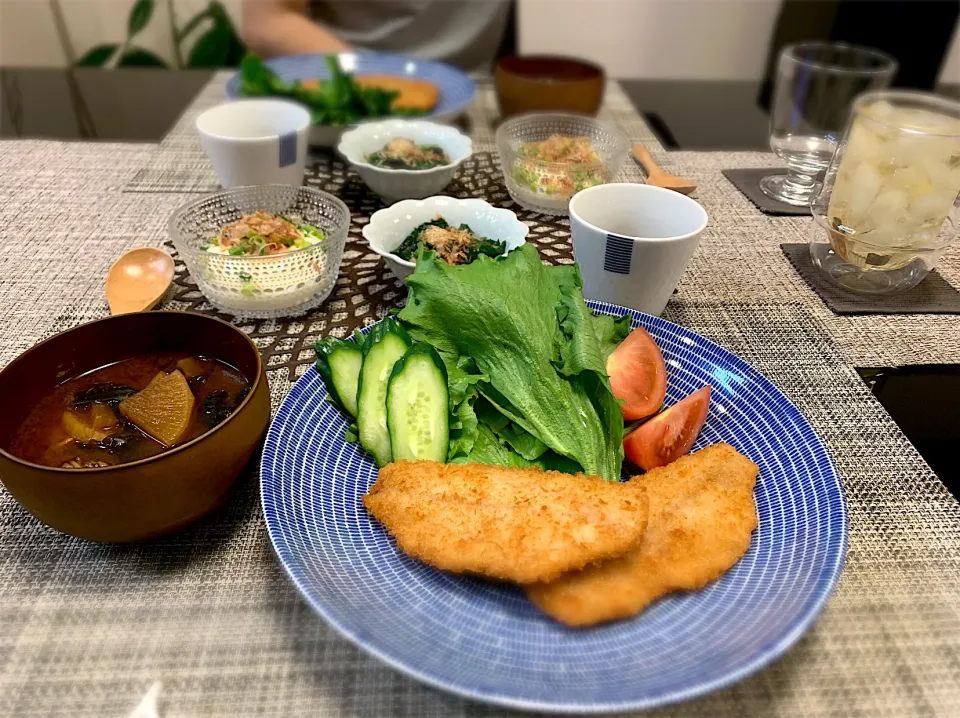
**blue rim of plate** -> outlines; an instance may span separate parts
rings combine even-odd
[[[584,693],[584,699],[557,698],[554,691],[535,696],[438,674],[438,669],[424,670],[396,647],[384,647],[382,640],[321,595],[329,586],[320,586],[307,575],[303,549],[288,538],[309,535],[307,522],[286,524],[282,518],[287,506],[308,500],[318,492],[300,475],[287,483],[275,472],[289,430],[298,442],[288,448],[295,452],[303,442],[304,430],[292,423],[297,411],[309,406],[327,416],[339,418],[339,412],[325,401],[326,389],[318,373],[312,366],[288,393],[269,429],[261,462],[261,501],[271,543],[285,571],[314,610],[336,630],[371,655],[395,669],[430,686],[470,699],[516,709],[570,714],[609,713],[647,709],[692,699],[734,684],[782,656],[813,623],[833,591],[843,569],[847,546],[848,518],[842,487],[827,449],[795,405],[776,386],[745,361],[702,336],[666,320],[613,305],[586,300],[597,314],[630,315],[634,327],[643,326],[660,344],[668,369],[668,405],[697,388],[674,356],[675,347],[699,353],[698,361],[715,362],[710,416],[694,449],[722,440],[729,442],[762,466],[756,492],[760,524],[747,555],[722,578],[697,592],[675,594],[657,601],[638,617],[591,629],[566,629],[540,615],[540,619],[574,646],[592,631],[601,632],[601,645],[622,631],[641,641],[640,647],[662,637],[642,623],[667,619],[666,626],[684,630],[688,623],[669,622],[677,615],[699,621],[704,609],[718,603],[755,616],[762,608],[777,625],[756,641],[746,657],[728,665],[711,665],[712,656],[701,650],[703,638],[712,638],[713,632],[665,638],[662,647],[689,648],[682,654],[708,663],[709,676],[681,674],[680,683],[663,690],[642,690],[633,695],[608,697],[607,687]],[[813,561],[816,565],[804,574],[802,599],[792,606],[789,620],[780,620],[781,610],[765,609],[769,584],[759,584],[765,591],[754,605],[722,600],[732,592],[737,599],[745,588],[758,589],[750,581],[759,560],[760,545],[779,540],[781,551],[796,550],[798,543],[786,541],[788,528],[794,540],[807,523],[770,525],[769,512],[789,505],[773,506],[771,499],[781,500],[784,479],[808,478],[799,473],[771,476],[780,459],[768,445],[725,434],[730,428],[722,425],[727,415],[746,413],[738,408],[738,389],[760,398],[778,427],[787,429],[780,438],[794,440],[801,455],[787,457],[793,470],[798,465],[816,479],[786,491],[790,507],[796,510],[799,497],[805,509],[812,495],[817,534],[827,533],[810,551],[801,550],[794,573]],[[443,579],[444,587],[459,602],[458,591],[510,591],[510,587],[475,586],[476,579],[449,576],[403,556],[384,532],[392,554],[410,571]],[[337,425],[325,428],[314,423],[306,432],[321,432],[321,451],[337,444],[342,453],[344,418]],[[368,521],[376,532],[378,525],[360,507],[354,520]],[[469,665],[480,654],[454,652]],[[781,592],[792,599],[796,586],[786,585]],[[632,678],[626,681],[628,695],[637,685]],[[570,688],[568,676],[556,688]],[[522,616],[518,626],[537,619]],[[734,637],[752,634],[730,629]],[[678,611],[677,607],[692,603],[694,607]],[[725,630],[723,614],[716,625]],[[773,557],[778,568],[783,554]],[[449,645],[436,650],[450,652]],[[651,664],[660,669],[662,660]]]
[[[453,118],[465,109],[475,95],[475,83],[467,74],[457,68],[442,62],[380,52],[340,53],[341,58],[351,58],[349,72],[356,74],[378,74],[395,75],[430,81],[439,88],[438,105],[429,113],[418,118],[422,119]],[[327,79],[329,74],[322,54],[305,54],[288,56],[266,60],[265,64],[286,81],[312,79]],[[226,88],[226,95],[231,99],[238,98],[239,71],[229,79]]]

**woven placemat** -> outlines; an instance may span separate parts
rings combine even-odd
[[[832,451],[846,489],[852,527],[847,565],[836,594],[811,632],[780,661],[726,692],[644,716],[738,717],[956,716],[960,698],[957,674],[960,649],[960,505],[953,501],[850,367],[851,360],[876,365],[959,360],[960,319],[949,315],[841,316],[833,314],[795,272],[778,246],[786,239],[802,243],[810,219],[764,216],[719,174],[722,168],[777,165],[776,157],[761,153],[684,153],[656,153],[674,172],[697,180],[699,200],[710,214],[710,225],[665,315],[725,345],[764,372],[796,402]],[[164,680],[161,718],[313,716],[317,718],[474,718],[517,715],[460,701],[419,685],[360,653],[316,618],[275,564],[262,521],[255,474],[248,476],[235,499],[203,523],[166,539],[134,546],[100,546],[64,537],[40,525],[0,489],[0,717],[108,718],[126,716],[154,680]],[[0,365],[49,335],[106,315],[102,277],[119,254],[137,246],[161,246],[168,216],[189,195],[126,193],[119,191],[154,154],[149,146],[20,141],[0,143],[0,162],[11,191],[0,209],[4,237],[29,238],[31,252],[0,250],[0,337]],[[240,323],[262,345],[277,345],[279,367],[268,371],[274,409],[289,391],[291,375],[310,370],[313,357],[302,331],[345,330],[358,318],[335,318],[354,304],[357,288],[311,322]],[[568,233],[563,219],[538,244],[563,259]],[[960,252],[941,260],[942,276],[957,283]],[[292,335],[304,350],[297,363],[284,358],[281,342]],[[168,302],[167,309],[202,308],[183,298]],[[352,240],[349,248],[366,255],[364,246]]]
[[[960,314],[960,292],[945,280],[936,270],[932,271],[915,287],[895,295],[858,295],[838,287],[823,276],[812,263],[808,244],[780,244],[781,249],[799,274],[833,312],[840,314]]]
[[[778,246],[783,243],[805,243],[811,219],[801,216],[776,216],[764,214],[721,174],[725,169],[783,169],[782,161],[770,152],[664,152],[618,85],[611,83],[605,99],[604,117],[612,117],[633,141],[645,142],[658,162],[676,174],[690,178],[698,184],[696,199],[704,206],[710,218],[699,247],[679,285],[686,298],[717,305],[746,298],[769,303],[800,302],[821,321],[850,364],[858,366],[895,366],[903,364],[960,362],[960,319],[955,315],[844,315],[833,313],[797,273]],[[111,207],[136,205],[150,227],[141,232],[146,242],[159,244],[165,236],[161,215],[153,214],[167,196],[175,200],[183,191],[204,191],[212,186],[209,165],[197,141],[193,123],[198,112],[223,100],[223,87],[231,73],[218,73],[177,123],[170,135],[130,172],[122,194],[103,194],[98,175],[114,162],[108,151],[99,153],[100,168],[91,164],[82,180],[92,192],[99,192],[108,208],[99,216],[85,207],[88,217],[109,216]],[[467,118],[477,151],[493,151],[492,134],[497,109],[493,89],[483,80]],[[61,181],[61,165],[70,158],[70,152],[51,150],[34,154],[29,161],[15,153],[7,160],[27,176],[43,167],[49,175],[47,193]],[[960,287],[960,245],[947,250],[938,264],[938,272],[947,282]],[[643,182],[643,174],[632,160],[626,162],[619,180]],[[11,217],[22,217],[22,201],[8,203]],[[89,218],[71,215],[70,224],[88,224]]]
[[[731,183],[759,209],[766,214],[774,215],[799,216],[811,214],[809,207],[800,207],[781,202],[767,195],[760,189],[759,182],[764,177],[774,175],[784,175],[788,173],[785,169],[750,168],[746,169],[726,169],[721,172]]]
[[[200,144],[195,128],[196,117],[210,107],[226,101],[225,88],[231,72],[218,72],[186,110],[147,162],[124,187],[124,192],[175,193],[210,192],[218,186],[210,163]],[[476,81],[476,95],[458,124],[471,136],[475,152],[495,152],[494,134],[499,114],[492,82],[489,77],[478,77]],[[611,80],[607,85],[602,107],[599,117],[618,126],[632,141],[645,143],[651,150],[660,150],[660,145],[655,135],[635,109],[617,81]],[[634,162],[626,162],[621,177],[626,181],[643,181],[643,175]]]

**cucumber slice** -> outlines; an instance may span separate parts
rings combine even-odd
[[[395,364],[389,381],[386,404],[388,425],[393,460],[412,460],[423,459],[444,463],[447,458],[449,439],[449,402],[446,370],[442,360],[434,349],[426,344],[416,344],[407,351],[401,360]]]
[[[363,361],[359,379],[357,424],[360,444],[372,454],[378,466],[382,467],[392,461],[390,438],[387,426],[386,404],[387,386],[395,363],[403,357],[410,345],[410,339],[406,332],[394,318],[388,317],[381,321],[365,338],[363,348]]]
[[[355,341],[349,341],[331,337],[327,337],[315,344],[317,358],[316,367],[323,377],[331,397],[337,405],[352,417],[357,418],[357,395],[359,376],[363,358],[361,346]]]

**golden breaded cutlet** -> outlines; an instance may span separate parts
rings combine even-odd
[[[556,472],[478,464],[443,464],[427,461],[398,461],[380,469],[379,478],[363,498],[364,505],[386,528],[406,554],[442,570],[480,575],[523,584],[551,580],[570,570],[581,568],[595,561],[625,553],[640,542],[647,522],[647,497],[643,486],[604,481],[600,478]]]
[[[428,81],[409,77],[386,75],[359,75],[354,78],[358,86],[365,88],[374,87],[399,93],[390,106],[395,109],[417,110],[427,112],[431,110],[436,106],[439,99],[439,88],[434,84]]]
[[[537,607],[554,618],[570,626],[586,626],[636,615],[657,598],[677,590],[695,590],[720,577],[742,557],[749,548],[757,520],[753,491],[759,467],[728,444],[720,443],[681,458],[666,466],[654,469],[629,481],[645,486],[649,500],[649,519],[643,540],[637,547],[621,557],[563,575],[558,580],[526,586],[528,595]]]
[[[439,88],[434,84],[428,81],[409,77],[388,75],[361,75],[353,78],[357,85],[362,88],[376,87],[380,89],[399,93],[390,106],[394,109],[427,112],[435,108],[439,100]],[[301,81],[301,87],[312,89],[319,87],[321,81],[317,79],[306,79]]]

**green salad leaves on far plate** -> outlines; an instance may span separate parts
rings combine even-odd
[[[343,126],[363,120],[394,115],[407,116],[424,113],[403,109],[396,109],[391,106],[400,93],[375,87],[362,87],[355,82],[352,74],[343,70],[336,55],[332,54],[325,57],[329,78],[313,83],[305,83],[298,80],[287,81],[282,79],[255,54],[249,52],[241,62],[239,92],[243,96],[273,96],[287,98],[308,106],[313,124]]]
[[[470,264],[455,267],[437,259],[432,252],[421,250],[415,272],[405,280],[411,292],[399,318],[414,340],[428,343],[438,351],[447,369],[451,413],[449,461],[491,463],[509,466],[530,466],[598,475],[607,480],[619,480],[622,457],[623,421],[618,402],[613,396],[605,370],[606,358],[630,331],[629,319],[593,315],[583,300],[581,280],[577,266],[543,266],[536,249],[528,243],[500,258],[482,256]]]

